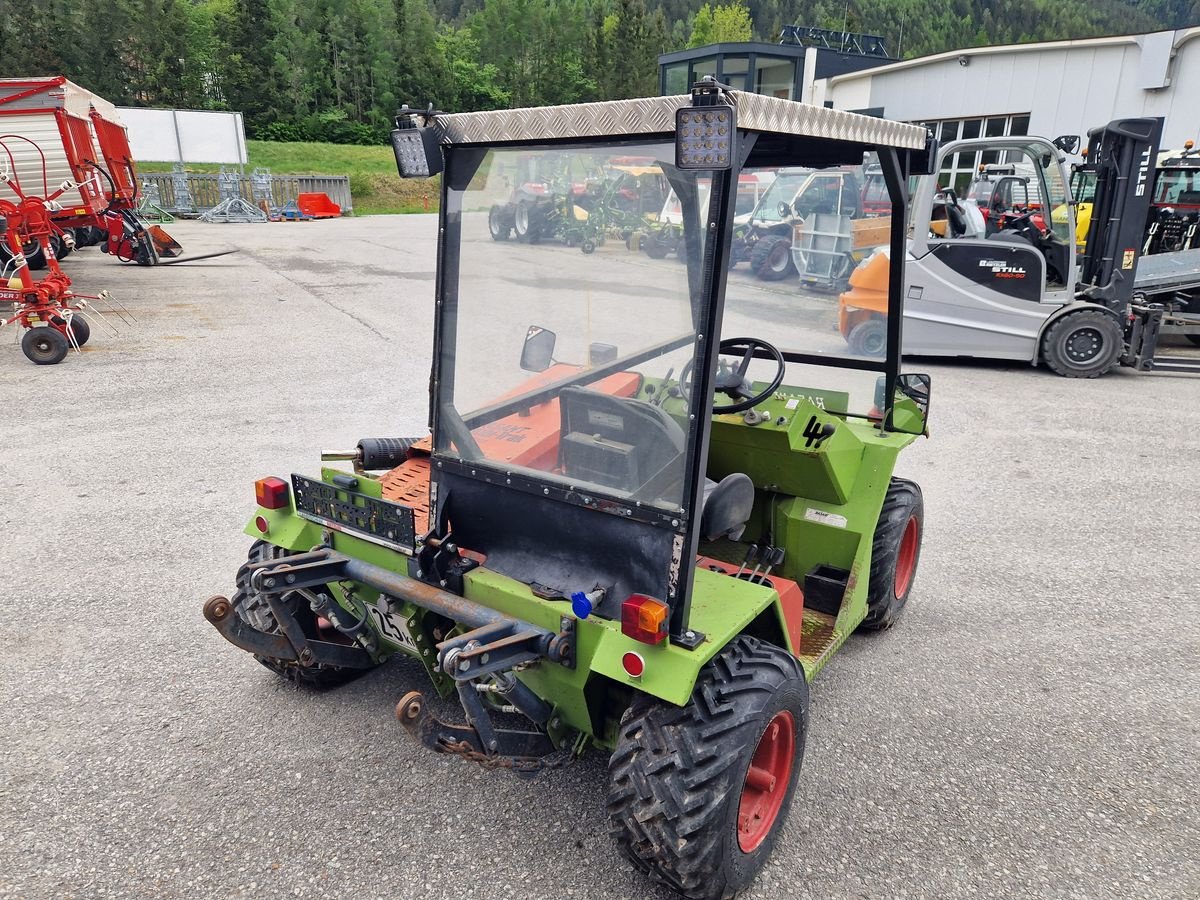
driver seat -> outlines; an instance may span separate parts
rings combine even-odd
[[[560,391],[561,427],[559,462],[562,474],[632,494],[641,494],[641,500],[652,499],[683,478],[686,434],[675,419],[659,407],[638,399],[624,398],[577,386],[566,386]],[[754,500],[754,485],[744,473],[731,473],[719,483],[706,478],[701,500],[700,528],[702,536],[710,541],[721,537],[740,538],[750,516]]]

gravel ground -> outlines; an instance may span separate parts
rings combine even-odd
[[[81,290],[113,289],[139,320],[116,335],[96,333],[84,354],[52,369],[31,366],[9,337],[0,342],[0,545],[6,550],[0,585],[0,896],[667,898],[617,857],[603,815],[606,763],[598,755],[529,783],[417,749],[391,719],[396,698],[424,682],[418,666],[396,662],[338,691],[316,695],[291,688],[223,641],[199,614],[205,597],[227,592],[250,539],[241,534],[257,476],[316,469],[319,450],[350,447],[362,435],[419,433],[425,420],[436,225],[432,217],[382,218],[255,226],[171,225],[190,254],[241,246],[239,255],[181,268],[125,269],[92,249],[66,262]],[[1198,601],[1194,567],[1200,508],[1194,473],[1200,441],[1200,385],[1195,379],[1119,372],[1094,382],[1067,381],[1022,365],[923,363],[909,367],[934,373],[933,437],[903,454],[899,473],[922,482],[928,514],[920,576],[905,620],[888,634],[853,638],[814,686],[812,729],[796,804],[773,859],[748,898],[1192,898],[1200,895]]]

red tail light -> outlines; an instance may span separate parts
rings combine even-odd
[[[258,480],[255,484],[256,499],[259,506],[272,510],[282,509],[289,505],[289,487],[287,482],[277,477],[272,476]]]
[[[669,618],[669,607],[661,601],[645,595],[634,594],[622,603],[621,620],[622,632],[627,636],[646,644],[659,644],[666,638]]]

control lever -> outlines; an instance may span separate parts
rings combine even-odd
[[[782,564],[785,554],[785,548],[781,547],[768,546],[765,555],[767,558],[767,564],[762,576],[762,582],[765,583],[773,568]]]
[[[760,550],[758,544],[750,544],[745,557],[738,570],[735,577],[741,578],[746,570],[751,564],[756,562],[759,556]]]

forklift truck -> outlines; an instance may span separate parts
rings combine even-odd
[[[1200,334],[1200,317],[1188,312],[1189,294],[1200,288],[1200,249],[1142,257],[1143,231],[1148,215],[1162,123],[1160,118],[1118,119],[1090,133],[1086,164],[1081,168],[1095,177],[1096,187],[1085,251],[1078,252],[1075,237],[1075,209],[1067,188],[1071,180],[1061,138],[1052,142],[1036,137],[987,138],[950,143],[940,151],[939,172],[955,153],[982,150],[997,153],[1025,174],[1031,210],[1006,220],[1003,228],[985,237],[954,226],[966,220],[954,191],[941,189],[933,177],[924,179],[914,199],[913,221],[930,221],[935,203],[945,204],[950,226],[942,235],[916,228],[909,245],[905,289],[905,354],[1026,360],[1068,377],[1097,377],[1120,365],[1142,370],[1200,372],[1200,359],[1156,355],[1160,333]],[[886,285],[890,268],[885,253],[867,260],[851,276],[851,289],[840,296],[839,329],[854,351],[877,353],[882,346]]]

